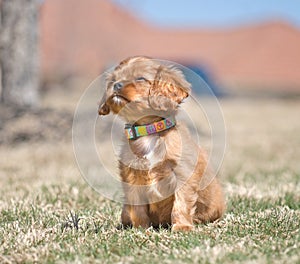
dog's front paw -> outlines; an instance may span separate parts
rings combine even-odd
[[[178,224],[174,224],[172,227],[172,231],[192,231],[194,230],[194,226],[192,225]]]

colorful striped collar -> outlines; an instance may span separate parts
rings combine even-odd
[[[139,125],[141,126],[136,125],[126,124],[125,127],[125,132],[127,139],[134,140],[140,137],[150,135],[164,131],[169,129],[175,126],[176,122],[174,118],[166,118],[160,121],[145,125]]]

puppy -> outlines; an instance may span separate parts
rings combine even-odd
[[[162,226],[172,226],[172,231],[189,231],[194,229],[194,224],[214,221],[223,215],[225,208],[225,204],[220,184],[207,167],[207,161],[204,151],[191,140],[189,133],[183,124],[177,123],[176,116],[179,106],[184,99],[188,97],[191,91],[191,87],[180,70],[149,58],[139,56],[123,60],[107,77],[107,87],[106,92],[100,103],[98,111],[99,115],[106,115],[111,112],[118,115],[126,122],[125,129],[125,135],[126,139],[120,155],[119,163],[120,175],[122,181],[125,199],[121,216],[121,222],[124,227],[130,226],[147,228],[151,226],[157,227]]]

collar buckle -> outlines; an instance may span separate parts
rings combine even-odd
[[[129,130],[128,132],[131,134],[130,135],[130,139],[133,140],[137,139],[138,138],[135,127],[137,127],[133,124],[125,124],[125,129]],[[130,133],[129,131],[130,131],[133,133]]]

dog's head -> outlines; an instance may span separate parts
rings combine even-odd
[[[154,115],[164,116],[176,113],[178,106],[190,93],[191,85],[186,80],[182,72],[175,67],[163,65],[156,60],[145,57],[132,57],[122,61],[112,73],[108,74],[106,81],[107,84],[106,91],[99,106],[99,115],[108,115],[111,110],[114,114],[118,114],[128,121],[134,121],[138,120],[143,116],[156,116]]]

